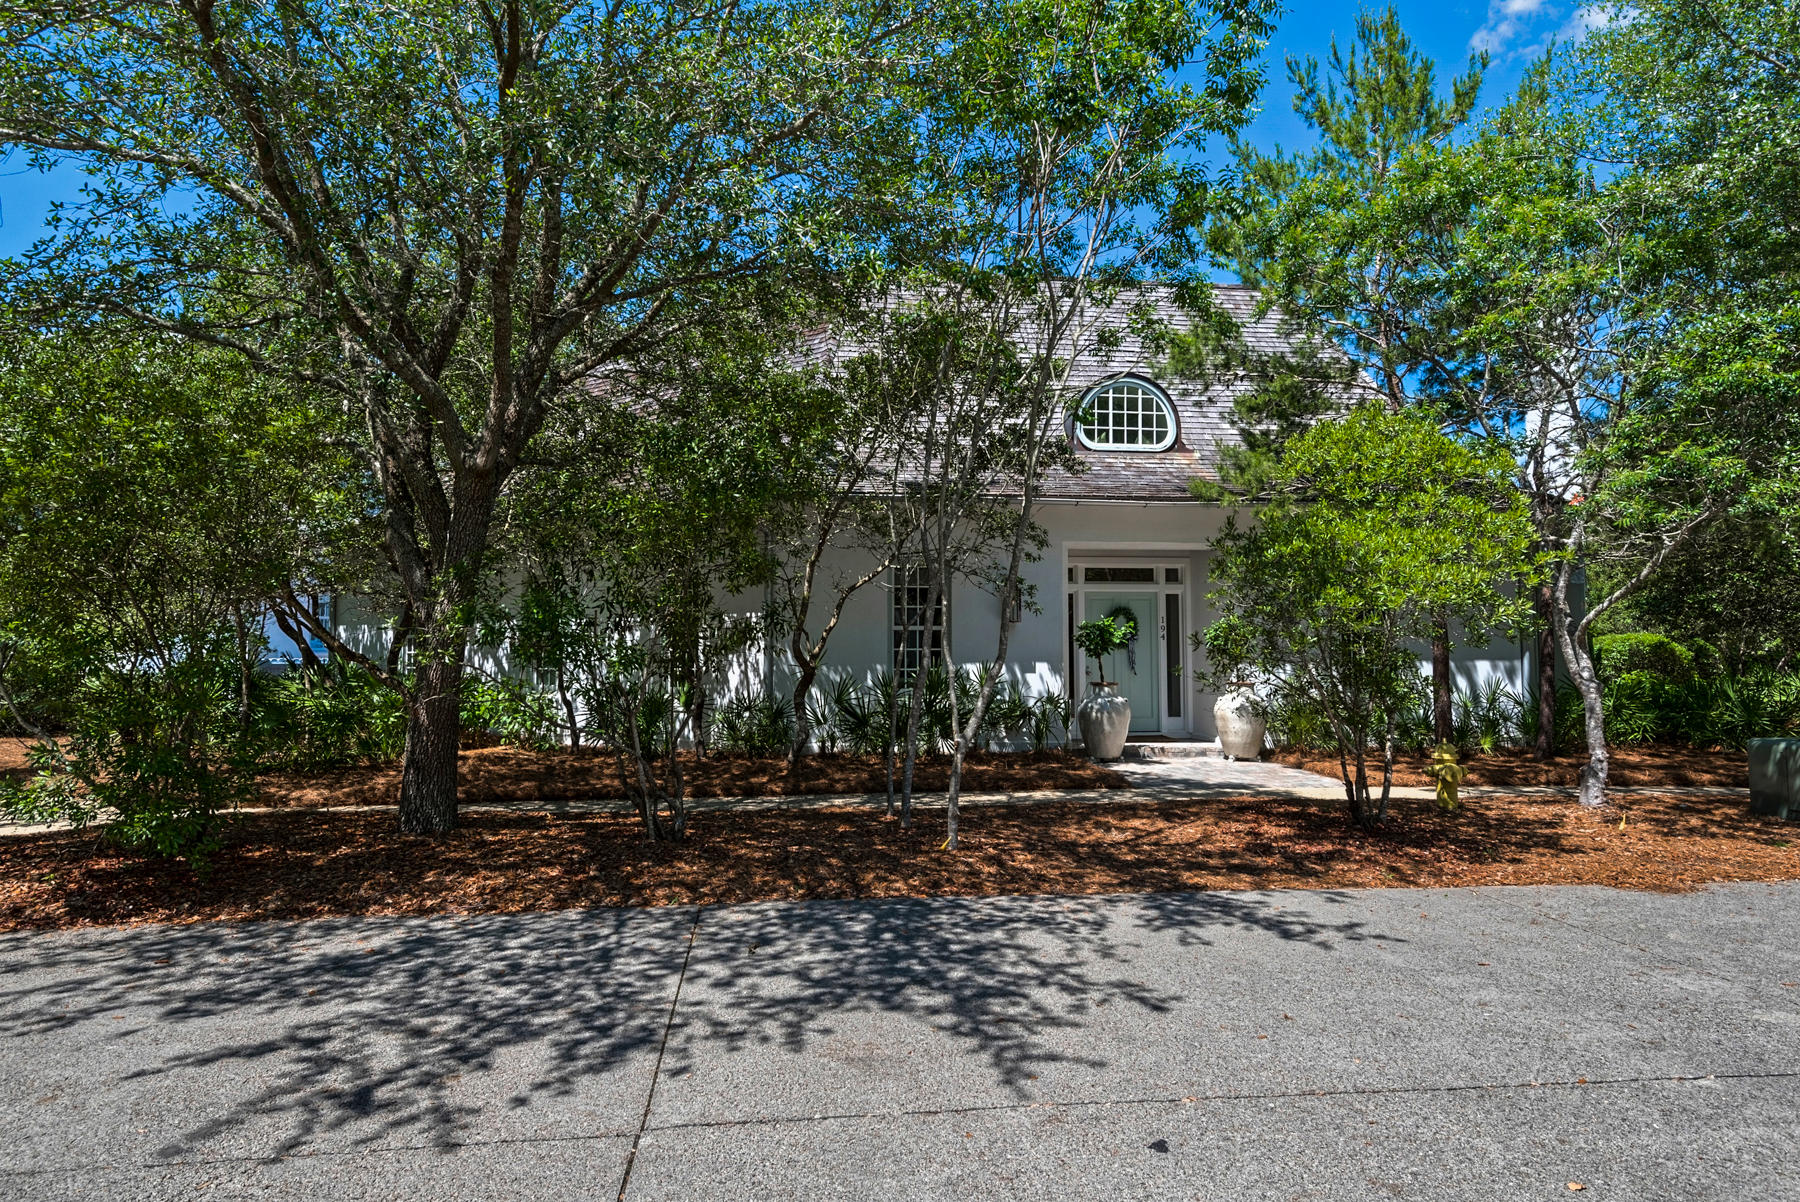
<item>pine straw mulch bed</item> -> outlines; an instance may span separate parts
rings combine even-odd
[[[463,805],[626,798],[616,758],[610,753],[591,749],[538,751],[508,745],[463,750],[459,755],[459,797]],[[784,758],[712,755],[703,760],[682,755],[686,795],[696,798],[885,793],[887,787],[885,759],[878,755],[829,754],[803,757],[791,778]],[[970,792],[1017,792],[1041,790],[1130,788],[1132,783],[1120,773],[1063,750],[1031,753],[973,754],[964,765],[963,788]],[[392,805],[398,797],[399,766],[369,764],[313,774],[291,773],[268,774],[259,779],[259,794],[251,804],[258,807]],[[940,792],[947,788],[949,759],[925,756],[915,767],[915,789]]]
[[[648,845],[629,814],[468,813],[456,833],[439,842],[399,835],[393,813],[265,812],[238,816],[206,880],[179,866],[124,857],[98,849],[94,837],[63,832],[0,838],[0,929],[380,915],[541,911],[575,907],[735,903],[779,899],[1074,894],[1212,889],[1577,884],[1675,892],[1715,881],[1800,879],[1800,827],[1752,816],[1738,799],[1633,798],[1627,811],[1586,811],[1569,800],[1482,797],[1447,816],[1424,802],[1401,802],[1387,828],[1373,835],[1353,830],[1341,808],[1292,798],[980,806],[964,812],[962,849],[942,852],[943,811],[924,811],[910,833],[869,807],[701,812],[682,843]]]
[[[1609,748],[1609,785],[1649,787],[1709,786],[1748,787],[1748,754],[1740,749],[1695,747],[1680,745],[1620,745]],[[1536,761],[1525,749],[1506,749],[1492,754],[1467,756],[1462,761],[1470,772],[1462,784],[1494,786],[1576,786],[1586,751],[1574,749],[1548,762]],[[1336,755],[1326,751],[1283,749],[1271,753],[1271,760],[1336,778],[1340,771]],[[1397,757],[1394,775],[1395,785],[1430,787],[1436,782],[1422,771],[1430,757],[1414,754]],[[1378,780],[1380,761],[1378,756],[1369,763]]]

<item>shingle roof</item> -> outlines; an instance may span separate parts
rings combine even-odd
[[[1256,385],[1247,373],[1225,373],[1203,379],[1174,376],[1135,327],[1146,307],[1166,330],[1184,332],[1194,327],[1197,316],[1179,304],[1173,286],[1148,283],[1125,290],[1105,311],[1082,316],[1082,351],[1073,356],[1067,380],[1071,404],[1096,386],[1128,375],[1150,381],[1169,398],[1178,426],[1173,444],[1164,451],[1093,451],[1071,436],[1071,446],[1085,470],[1048,472],[1039,496],[1045,500],[1195,501],[1188,484],[1196,478],[1217,481],[1221,447],[1241,442],[1232,420],[1234,401]],[[1258,315],[1259,293],[1247,285],[1214,284],[1213,304],[1233,319],[1248,350],[1258,354],[1278,354],[1298,350],[1301,340],[1276,311]],[[868,350],[866,328],[824,325],[805,332],[796,348],[798,361],[829,370]],[[609,383],[596,375],[585,383],[593,392],[609,391]],[[649,408],[654,402],[639,398],[638,405]],[[1324,353],[1342,355],[1334,347],[1324,347]],[[904,296],[889,302],[904,305]],[[1098,336],[1109,329],[1115,337]]]
[[[1177,418],[1176,441],[1165,452],[1098,451],[1076,444],[1076,453],[1088,469],[1080,473],[1056,471],[1044,482],[1045,499],[1191,501],[1189,482],[1196,478],[1218,481],[1219,447],[1241,441],[1231,420],[1234,400],[1254,387],[1251,377],[1237,372],[1200,380],[1173,376],[1130,327],[1131,309],[1148,306],[1168,329],[1185,332],[1194,325],[1194,315],[1179,306],[1172,287],[1149,285],[1133,290],[1093,320],[1095,327],[1118,330],[1118,343],[1109,350],[1092,349],[1076,356],[1069,369],[1070,391],[1087,392],[1092,387],[1128,374],[1150,380],[1168,396]],[[1249,350],[1260,353],[1293,352],[1298,339],[1275,311],[1258,316],[1259,293],[1242,285],[1214,285],[1214,303],[1235,321]],[[1100,340],[1090,337],[1083,342],[1097,349]]]
[[[1158,452],[1092,450],[1070,439],[1086,471],[1055,470],[1047,476],[1041,496],[1047,500],[1193,501],[1188,482],[1196,478],[1218,480],[1219,447],[1241,441],[1231,421],[1234,400],[1255,386],[1250,376],[1236,372],[1205,379],[1174,377],[1133,326],[1136,318],[1146,307],[1167,330],[1184,332],[1192,328],[1197,316],[1178,304],[1173,286],[1149,284],[1125,290],[1106,310],[1081,317],[1083,350],[1070,363],[1068,382],[1072,402],[1095,386],[1129,375],[1151,381],[1171,400],[1178,426],[1173,446]],[[1249,351],[1264,354],[1296,350],[1299,340],[1276,311],[1258,315],[1259,294],[1253,287],[1215,284],[1213,302],[1234,320]],[[805,362],[829,368],[867,350],[855,333],[823,326],[803,336],[798,353]],[[1101,331],[1116,331],[1116,339],[1101,339]]]

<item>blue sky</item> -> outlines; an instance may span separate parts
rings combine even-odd
[[[1491,62],[1482,95],[1483,105],[1498,104],[1516,85],[1524,68],[1554,40],[1576,39],[1591,24],[1590,9],[1574,0],[1396,0],[1401,25],[1421,51],[1438,62],[1440,82],[1464,71],[1470,52],[1487,49]],[[1290,0],[1268,48],[1266,82],[1261,111],[1250,131],[1251,140],[1266,147],[1276,141],[1290,148],[1305,143],[1308,134],[1290,107],[1292,90],[1286,78],[1285,57],[1290,54],[1326,60],[1334,34],[1342,46],[1352,40],[1358,5],[1310,0]]]
[[[1577,0],[1401,0],[1396,4],[1404,27],[1423,51],[1438,60],[1444,78],[1462,70],[1471,49],[1487,48],[1494,57],[1483,101],[1497,102],[1516,84],[1522,67],[1554,37],[1576,36],[1585,25],[1583,11]],[[1292,113],[1284,63],[1285,54],[1325,56],[1334,33],[1342,43],[1352,36],[1357,5],[1309,0],[1293,0],[1279,23],[1268,52],[1269,82],[1250,137],[1260,144],[1298,145],[1305,141],[1305,131]],[[16,152],[0,163],[0,258],[19,254],[40,235],[53,201],[77,201],[83,175],[71,167],[45,175],[26,168],[23,154]]]

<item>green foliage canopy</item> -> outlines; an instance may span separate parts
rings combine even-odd
[[[1245,524],[1232,519],[1218,542],[1213,599],[1222,623],[1195,642],[1231,653],[1214,670],[1232,678],[1249,669],[1271,690],[1316,704],[1325,713],[1340,751],[1347,798],[1355,818],[1368,825],[1380,821],[1386,805],[1386,771],[1380,803],[1372,802],[1364,761],[1371,748],[1392,745],[1394,729],[1421,684],[1414,646],[1430,637],[1439,615],[1448,615],[1470,631],[1485,632],[1516,619],[1519,603],[1511,586],[1534,571],[1533,534],[1523,500],[1506,485],[1512,465],[1498,452],[1449,439],[1427,416],[1362,405],[1342,419],[1321,423],[1289,443],[1278,466],[1276,499]]]

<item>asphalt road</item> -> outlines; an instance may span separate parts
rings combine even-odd
[[[1800,884],[1656,896],[1577,887],[788,904],[495,917],[206,926],[0,937],[0,1199],[615,1199],[1289,1199],[1800,1199]]]

